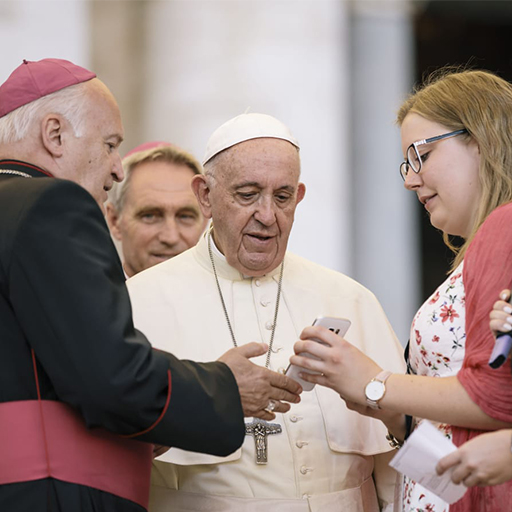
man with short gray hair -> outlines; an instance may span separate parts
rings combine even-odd
[[[112,236],[120,243],[123,257],[123,267],[128,277],[177,255],[195,245],[203,232],[207,222],[202,214],[190,184],[195,174],[202,174],[202,166],[192,155],[174,145],[164,142],[149,142],[136,147],[123,158],[123,167],[125,178],[123,182],[115,184],[109,194],[109,200],[106,206],[106,216]]]
[[[215,131],[208,142],[205,159],[205,175],[194,176],[193,188],[205,218],[212,218],[212,227],[195,247],[128,280],[136,325],[146,331],[156,347],[173,351],[184,357],[210,359],[227,348],[255,340],[267,343],[270,349],[259,360],[261,365],[284,373],[295,343],[304,327],[311,324],[317,315],[348,318],[353,323],[346,338],[386,367],[397,372],[403,371],[402,350],[378,302],[370,292],[346,276],[322,267],[286,251],[296,208],[305,196],[305,186],[300,181],[299,144],[286,126],[271,116],[260,114],[243,114],[227,122]],[[387,464],[393,454],[382,423],[349,410],[339,396],[330,389],[318,387],[314,391],[302,394],[300,404],[294,404],[289,414],[283,414],[278,404],[271,400],[263,411],[279,412],[275,422],[249,420],[246,424],[246,439],[241,449],[227,457],[219,458],[172,449],[153,463],[151,512],[206,510],[242,512],[365,512],[390,511],[393,505],[395,473]],[[169,339],[167,332],[180,332],[179,339]],[[315,243],[315,231],[311,230],[311,243]]]

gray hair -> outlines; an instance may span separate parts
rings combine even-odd
[[[223,158],[224,153],[225,154],[227,150],[225,150],[215,155],[215,156],[204,163],[204,174],[210,181],[215,181],[215,172],[217,168],[222,163],[220,162]]]
[[[125,204],[126,198],[134,169],[141,164],[151,162],[165,162],[176,165],[183,165],[188,167],[192,171],[194,175],[203,173],[203,168],[197,159],[189,153],[175,146],[160,146],[143,151],[137,152],[125,158],[122,163],[125,176],[124,180],[120,183],[115,183],[109,193],[109,201],[113,206],[119,215]]]
[[[87,91],[87,86],[88,82],[85,82],[64,88],[20,107],[11,112],[0,119],[0,144],[8,144],[16,142],[24,138],[33,124],[41,121],[44,116],[50,113],[60,114],[69,122],[76,137],[82,136],[85,120],[85,109],[87,105],[85,98]]]

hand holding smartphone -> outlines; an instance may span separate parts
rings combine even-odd
[[[346,334],[351,323],[348,319],[332,317],[317,317],[313,323],[313,326],[322,326],[332,331],[336,334],[342,337]],[[286,370],[285,375],[297,381],[302,386],[304,391],[311,391],[315,385],[314,383],[307,382],[300,378],[299,372],[314,374],[319,374],[317,372],[298,367],[294,365],[290,364]],[[302,352],[299,355],[316,359],[312,354]],[[316,339],[312,340],[323,344],[322,340]]]

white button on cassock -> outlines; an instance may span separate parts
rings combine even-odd
[[[266,329],[268,330],[272,330],[273,326],[273,323],[270,321],[268,321],[265,325]]]

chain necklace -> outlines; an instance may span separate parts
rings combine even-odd
[[[1,169],[0,172],[0,174],[4,174],[15,175],[20,176],[25,178],[29,178],[33,177],[31,175],[20,171],[7,169]]]
[[[219,294],[226,320],[233,344],[236,348],[238,346],[232,327],[220,285],[211,246],[211,233],[213,227],[208,231],[208,250]],[[281,266],[278,284],[278,288],[272,328],[270,340],[266,358],[265,368],[269,368],[271,353],[276,329],[282,285],[284,266],[284,259]]]

